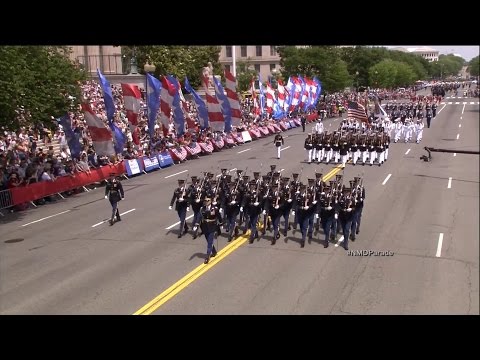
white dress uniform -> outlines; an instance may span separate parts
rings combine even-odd
[[[416,143],[418,143],[422,140],[423,134],[424,125],[423,121],[419,120],[417,120],[417,123],[415,127],[416,133]]]

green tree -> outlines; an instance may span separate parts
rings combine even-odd
[[[237,92],[243,93],[249,89],[251,84],[252,78],[256,77],[257,75],[256,71],[250,67],[250,60],[248,57],[246,61],[240,61],[236,63],[236,70],[237,88]]]
[[[348,72],[347,65],[340,57],[340,52],[338,48],[331,46],[316,46],[297,48],[290,45],[285,47],[279,47],[277,50],[281,58],[280,63],[282,69],[282,76],[286,77],[299,75],[306,76],[311,78],[316,76],[323,82],[323,88],[327,91],[337,91],[346,87],[352,84],[352,78]]]
[[[479,56],[476,56],[476,57],[470,60],[468,64],[468,72],[469,72],[471,76],[475,76],[478,77],[479,75],[479,69],[480,65],[479,60]]]
[[[10,130],[16,130],[22,126],[41,123],[47,127],[53,128],[57,122],[53,119],[64,115],[67,111],[75,109],[81,100],[80,82],[86,78],[82,70],[71,62],[68,56],[70,50],[66,47],[42,46],[0,46],[0,125]]]
[[[393,61],[388,59],[378,63],[370,68],[368,72],[370,81],[369,86],[376,88],[394,88],[396,81],[395,81],[397,74],[397,64]]]
[[[127,58],[131,58],[134,52],[139,73],[143,73],[143,66],[148,62],[156,66],[155,75],[158,77],[164,75],[171,75],[176,76],[182,84],[186,75],[193,88],[198,88],[201,84],[200,76],[203,67],[207,66],[208,62],[211,62],[214,70],[214,74],[223,76],[223,70],[218,60],[221,47],[215,46],[124,46],[121,51]]]
[[[394,64],[396,68],[396,74],[394,82],[394,86],[397,87],[407,87],[413,85],[417,78],[417,77],[414,71],[411,66],[406,63],[402,62],[395,61]]]

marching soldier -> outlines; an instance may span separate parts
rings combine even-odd
[[[215,257],[217,255],[217,251],[213,243],[216,235],[219,231],[219,229],[222,224],[222,217],[218,207],[212,204],[212,198],[207,196],[204,200],[204,204],[201,209],[201,216],[200,223],[195,225],[199,225],[204,235],[207,242],[207,250],[206,259],[204,260],[204,264],[208,264],[211,257]]]
[[[342,231],[344,236],[344,240],[343,242],[345,250],[348,250],[348,242],[350,235],[350,231],[352,227],[353,217],[354,211],[353,204],[353,200],[350,188],[344,188],[343,193],[340,197],[339,205],[340,209],[340,213],[339,217],[340,223],[342,227]]]
[[[107,182],[105,189],[105,199],[109,200],[112,207],[112,213],[111,217],[109,221],[110,225],[114,224],[116,217],[116,221],[121,221],[121,219],[118,207],[118,202],[124,199],[124,192],[123,187],[120,181],[116,177],[116,173],[110,173],[110,178]]]
[[[188,193],[185,184],[185,180],[179,178],[178,183],[178,187],[175,189],[170,203],[169,210],[171,210],[175,202],[175,210],[176,210],[180,220],[180,224],[178,238],[181,238],[183,234],[188,231],[188,227],[185,220],[186,216],[186,212],[189,211]]]
[[[282,208],[284,204],[284,200],[278,184],[272,184],[272,190],[269,197],[268,196],[266,206],[266,210],[270,215],[272,220],[273,228],[273,233],[274,231],[272,242],[271,244],[274,245],[276,241],[280,236],[279,230],[280,220],[283,210]]]
[[[274,142],[274,143],[277,149],[277,159],[280,159],[281,150],[281,146],[284,145],[284,140],[281,134],[279,133],[275,135]]]
[[[312,159],[313,140],[311,134],[309,134],[305,140],[304,147],[307,152],[307,159],[308,163],[311,163]]]
[[[355,188],[354,215],[352,227],[352,241],[356,240],[355,239],[355,234],[359,235],[361,219],[364,204],[365,196],[365,189],[363,186],[361,178],[356,177],[354,178]]]
[[[192,183],[188,190],[189,198],[189,203],[191,205],[193,212],[193,218],[192,222],[193,226],[193,239],[197,239],[198,225],[197,225],[200,221],[200,215],[201,217],[200,211],[203,204],[204,193],[203,189],[203,185],[205,178],[207,175],[205,172],[204,179],[200,185],[196,176],[192,176],[191,179]]]
[[[255,181],[251,181],[249,194],[244,197],[242,208],[247,212],[248,216],[248,227],[250,231],[249,243],[251,244],[255,238],[259,238],[258,233],[257,223],[260,213],[262,213],[263,205],[264,200],[261,194],[260,187]]]
[[[418,145],[422,139],[423,135],[424,123],[419,119],[418,121],[417,119],[416,130],[416,142]]]

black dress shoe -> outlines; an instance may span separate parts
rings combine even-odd
[[[217,252],[213,253],[212,252],[211,257],[216,257],[217,256]]]
[[[272,238],[271,245],[275,245],[276,241],[275,237],[273,240]]]
[[[287,232],[285,230],[283,233],[284,238],[285,237],[287,236]]]
[[[351,239],[351,241],[355,241],[356,237],[354,236],[352,236]]]
[[[228,236],[227,242],[231,242],[232,240],[232,236]]]
[[[348,249],[349,251],[348,246],[344,246],[344,249],[348,251]]]
[[[357,228],[356,232],[357,236],[359,234],[359,230]]]
[[[329,246],[329,244],[327,244],[323,246],[325,247],[323,248],[328,248]]]
[[[301,248],[304,248],[305,244],[305,241],[301,241]]]
[[[183,234],[181,233],[179,233],[177,237],[180,238],[181,238]]]
[[[204,264],[208,264],[209,263],[209,259],[211,258],[207,257],[204,261]]]
[[[112,220],[109,220],[110,227],[111,226],[114,224],[114,220],[110,219]]]
[[[194,240],[195,239],[197,238],[197,234],[195,234],[192,236]]]
[[[116,221],[120,222],[122,220],[120,219],[122,218],[118,217],[117,216]]]
[[[276,237],[275,235],[275,240],[279,239],[280,237],[280,233],[277,233]]]

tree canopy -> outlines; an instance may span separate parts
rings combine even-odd
[[[214,70],[214,74],[223,76],[223,71],[219,62],[218,62],[220,50],[220,46],[126,46],[121,48],[124,55],[130,59],[134,51],[139,72],[143,74],[143,66],[148,62],[156,66],[155,75],[158,77],[164,75],[171,75],[175,76],[183,83],[185,76],[187,76],[193,88],[198,88],[201,84],[200,74],[203,67],[207,66],[208,62],[211,62]]]
[[[68,47],[40,46],[0,46],[0,125],[8,130],[17,130],[22,126],[33,124],[42,124],[47,127],[52,127],[56,125],[55,119],[63,115],[68,111],[76,108],[81,99],[80,82],[85,79],[85,74],[68,58],[69,52]]]
[[[479,66],[480,68],[479,60],[479,56],[476,56],[476,57],[470,60],[468,64],[468,72],[469,72],[471,76],[479,76]]]

